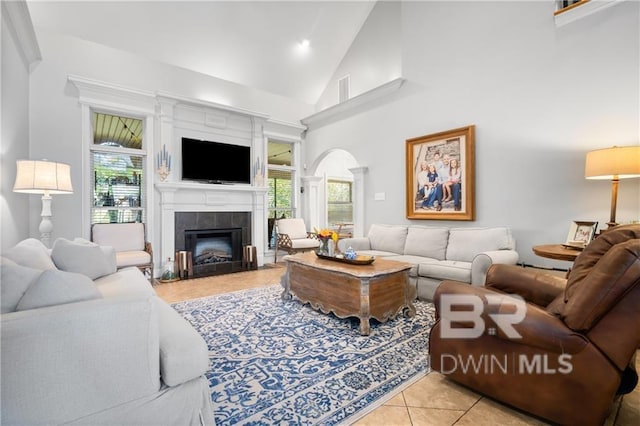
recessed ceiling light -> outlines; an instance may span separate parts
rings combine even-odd
[[[309,39],[298,39],[296,45],[295,43],[295,48],[296,54],[300,57],[305,57],[309,54],[310,50],[310,43]]]

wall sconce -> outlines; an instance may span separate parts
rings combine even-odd
[[[42,219],[39,228],[41,241],[48,247],[50,247],[50,238],[53,225],[51,219],[52,215],[51,204],[51,194],[72,194],[73,190],[71,182],[70,171],[70,165],[62,163],[52,162],[44,160],[39,161],[35,160],[17,160],[17,171],[13,191],[16,192],[34,194],[43,194],[42,198],[42,208],[41,215]]]
[[[160,177],[161,181],[165,181],[170,173],[171,169],[171,157],[166,149],[166,145],[163,145],[162,151],[157,154],[157,172]]]
[[[640,177],[640,145],[635,146],[617,147],[595,150],[587,153],[585,167],[585,178],[590,179],[610,179],[612,182],[610,220],[607,224],[609,228],[616,226],[616,213],[618,186],[620,179]]]
[[[265,175],[265,163],[260,161],[262,160],[258,157],[253,167],[254,179],[254,185],[257,186],[262,186],[264,185]]]

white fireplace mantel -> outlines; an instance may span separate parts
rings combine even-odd
[[[162,232],[161,237],[161,259],[173,258],[175,251],[175,212],[251,212],[251,244],[257,247],[258,265],[264,265],[264,253],[266,230],[265,226],[266,216],[265,212],[267,187],[236,184],[210,184],[194,182],[160,182],[155,184],[155,188],[160,194],[160,219]]]
[[[162,193],[168,193],[183,190],[204,191],[213,193],[226,192],[261,192],[266,193],[268,187],[260,187],[247,184],[214,184],[195,182],[182,181],[180,182],[159,182],[155,183],[156,189]]]

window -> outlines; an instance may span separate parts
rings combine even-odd
[[[104,223],[146,222],[146,177],[144,171],[145,153],[143,149],[143,120],[139,119],[96,112],[92,112],[93,141],[90,147],[90,175],[93,181],[91,187],[91,224]]]
[[[346,101],[350,99],[350,75],[347,75],[339,80],[338,82],[339,90],[339,102],[341,103]]]
[[[561,27],[570,23],[599,12],[608,9],[608,8],[625,2],[625,0],[589,1],[591,0],[556,0],[556,10],[554,13],[554,18],[556,27]]]
[[[293,217],[293,212],[291,200],[292,184],[292,175],[290,171],[269,170],[268,177],[268,193],[269,217],[272,218]]]
[[[275,235],[274,228],[275,220],[283,217],[288,218],[295,217],[294,204],[294,183],[295,169],[292,163],[292,149],[293,145],[290,143],[273,141],[269,140],[267,146],[268,168],[267,172],[268,196],[268,233],[269,249],[275,246]]]
[[[352,182],[344,180],[328,179],[327,182],[327,210],[328,224],[331,226],[335,226],[340,223],[349,223],[353,222]]]
[[[575,7],[588,2],[590,0],[556,0],[556,14],[569,10]]]

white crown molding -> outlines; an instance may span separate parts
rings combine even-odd
[[[271,118],[270,117],[267,121],[268,123],[279,126],[282,126],[298,130],[303,131],[307,129],[306,126],[304,126],[298,123],[291,122],[279,120]]]
[[[209,108],[265,120],[269,119],[269,115],[207,101],[190,98],[161,91],[148,91],[136,89],[116,84],[73,75],[69,75],[67,80],[79,90],[79,102],[109,107],[120,104],[125,100],[127,104],[134,105],[142,111],[154,113],[156,103],[175,105],[180,104],[192,106]]]
[[[153,92],[135,89],[115,84],[73,75],[69,75],[66,79],[76,87],[79,93],[78,99],[80,103],[95,106],[112,109],[120,109],[124,107],[131,110],[146,114],[151,114],[155,113],[156,98]]]
[[[226,111],[232,113],[248,116],[256,118],[260,118],[265,120],[269,119],[269,115],[267,114],[257,112],[208,101],[195,99],[160,91],[156,91],[155,93],[157,97],[162,98],[169,99],[180,103],[203,107],[211,108]]]
[[[115,92],[125,93],[131,96],[151,98],[154,98],[154,93],[150,91],[145,91],[124,86],[79,76],[69,75],[67,79],[80,89],[91,90],[98,92],[109,93],[117,93]]]
[[[555,15],[555,21],[556,27],[560,27],[610,7],[627,0],[590,0],[590,1]]]
[[[374,101],[391,94],[397,91],[403,84],[406,80],[400,77],[354,97],[348,100],[320,111],[305,118],[301,119],[301,123],[308,127],[319,127],[339,120],[349,115],[363,110]]]
[[[30,72],[42,59],[42,55],[37,40],[34,28],[30,16],[27,5],[25,0],[17,0],[15,1],[2,1],[2,6],[3,12],[8,18],[10,25],[13,29],[22,55],[26,65]]]

